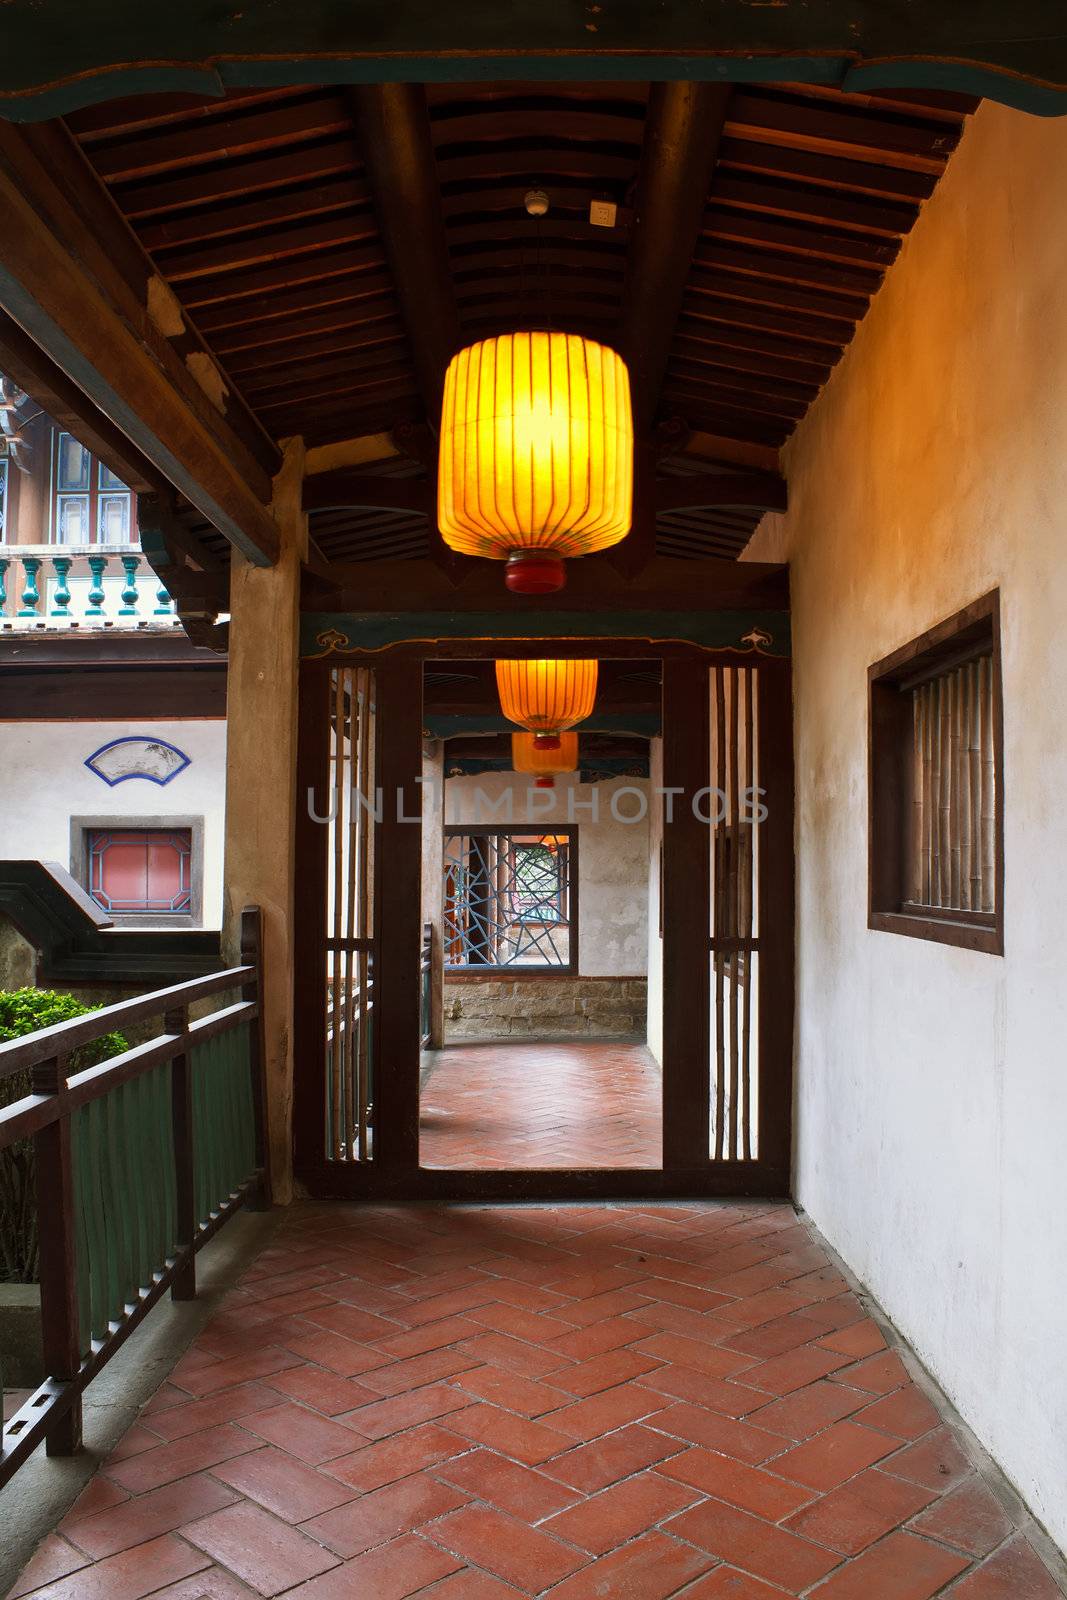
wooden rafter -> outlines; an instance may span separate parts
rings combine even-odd
[[[624,311],[618,334],[619,348],[629,363],[636,425],[639,431],[648,431],[655,416],[693,252],[700,231],[731,91],[730,86],[681,81],[653,84],[649,100],[630,247]]]
[[[71,433],[127,485],[136,492],[157,491],[163,488],[165,481],[159,472],[20,327],[5,313],[0,312],[0,371],[19,385],[56,424]]]
[[[107,240],[89,233],[80,214],[16,130],[0,126],[0,207],[6,222],[0,233],[0,306],[136,447],[138,451],[252,561],[267,565],[277,557],[276,527],[265,503],[270,497],[270,476],[204,393],[117,269],[106,270]],[[82,260],[86,251],[103,263],[90,274]]]
[[[352,91],[366,169],[404,323],[406,327],[427,416],[435,422],[439,415],[445,368],[462,341],[452,282],[425,92],[420,85],[399,83],[362,86]]]

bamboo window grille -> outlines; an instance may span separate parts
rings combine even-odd
[[[911,830],[910,885],[905,907],[995,914],[997,779],[994,736],[995,689],[993,659],[991,651],[920,683],[911,690],[913,723],[913,821]]]

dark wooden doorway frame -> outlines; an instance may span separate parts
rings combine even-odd
[[[663,1169],[489,1170],[428,1169],[419,1166],[421,829],[401,819],[420,815],[424,665],[429,659],[492,659],[531,648],[531,640],[474,638],[410,641],[377,652],[345,651],[301,663],[298,765],[294,1133],[295,1175],[315,1197],[347,1199],[547,1200],[751,1195],[780,1196],[790,1193],[794,979],[793,761],[791,663],[762,653],[707,649],[679,641],[569,638],[536,641],[556,655],[653,658],[662,664],[663,786],[694,794],[710,782],[709,668],[718,663],[756,668],[760,679],[759,761],[770,809],[761,829],[762,868],[759,887],[762,975],[758,1016],[762,1060],[758,1159],[714,1161],[709,1154],[711,969],[709,939],[711,830],[685,807],[663,834]],[[387,804],[378,827],[377,860],[388,865],[376,885],[375,1157],[365,1164],[326,1160],[324,1152],[324,907],[326,892],[326,830],[310,818],[307,796],[327,793],[329,755],[327,706],[331,669],[340,664],[373,666],[377,685],[377,780],[386,796],[399,795],[402,807]]]

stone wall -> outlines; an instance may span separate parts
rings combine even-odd
[[[644,1038],[646,1026],[647,981],[642,977],[574,977],[446,980],[444,986],[445,1042],[512,1037],[587,1037],[615,1038],[637,1036]]]

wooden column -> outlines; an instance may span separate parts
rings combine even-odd
[[[663,661],[663,785],[666,792],[663,837],[663,1167],[690,1170],[707,1166],[709,1158],[710,827],[706,819],[715,800],[705,792],[710,781],[708,664],[705,659],[674,658]]]
[[[383,795],[383,819],[378,828],[375,881],[377,935],[374,980],[375,1051],[374,1060],[375,1166],[410,1169],[418,1166],[418,1116],[420,1043],[421,855],[421,785],[416,781],[422,772],[422,661],[400,659],[383,661],[377,669],[377,780]]]
[[[443,963],[444,872],[443,846],[444,842],[444,746],[439,739],[424,744],[422,767],[423,786],[422,865],[422,891],[421,898],[423,923],[430,923],[434,930],[434,954],[431,975],[430,998],[430,1042],[432,1048],[442,1048],[444,1041]]]
[[[300,570],[307,547],[307,522],[301,507],[304,454],[303,441],[288,440],[281,469],[273,484],[272,512],[279,533],[280,557],[273,568],[255,567],[235,550],[231,569],[229,642],[225,896],[225,941],[228,960],[236,964],[240,958],[241,912],[246,905],[260,905],[263,915],[263,1038],[268,1140],[274,1199],[285,1204],[292,1198],[293,1005],[297,714]]]
[[[760,993],[759,1004],[760,1072],[759,1161],[774,1169],[775,1192],[789,1193],[791,1165],[795,986],[794,752],[791,661],[765,660],[760,662],[758,747],[758,765],[767,817],[760,827]]]

